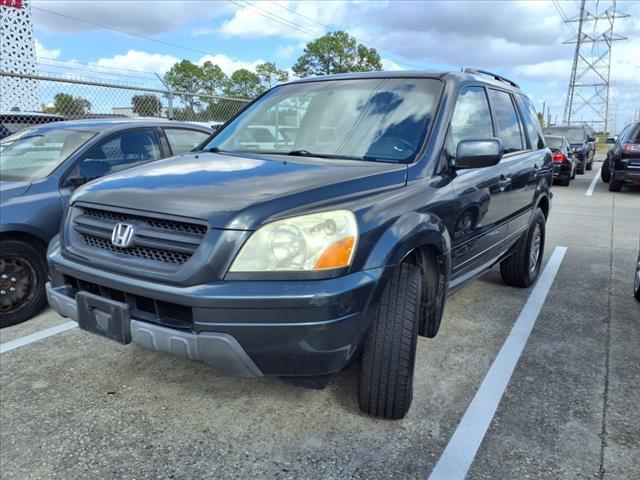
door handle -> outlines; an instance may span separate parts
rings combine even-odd
[[[500,191],[504,191],[506,188],[510,186],[512,181],[510,177],[506,177],[503,175],[501,175],[498,184]]]

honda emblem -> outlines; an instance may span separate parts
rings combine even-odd
[[[126,248],[131,246],[133,238],[134,233],[134,229],[132,225],[124,223],[117,223],[114,227],[112,232],[111,241],[114,246],[122,248]]]

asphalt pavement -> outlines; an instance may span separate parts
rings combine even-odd
[[[325,390],[306,390],[285,384],[277,379],[241,379],[224,377],[207,366],[134,346],[122,346],[74,328],[12,349],[0,354],[0,470],[2,479],[218,479],[427,479],[440,460],[485,378],[530,297],[533,290],[505,287],[496,268],[449,298],[440,334],[434,339],[419,339],[413,406],[404,421],[375,420],[360,413],[356,405],[357,365],[335,376]],[[598,179],[590,195],[586,195],[600,163],[593,170],[577,177],[569,187],[556,186],[547,231],[545,263],[558,246],[567,248],[532,328],[495,412],[479,410],[489,426],[477,450],[454,442],[454,454],[473,460],[466,476],[470,479],[640,479],[640,305],[631,295],[640,235],[640,188],[626,188],[614,194]],[[0,331],[2,346],[68,321],[48,310],[29,322]]]

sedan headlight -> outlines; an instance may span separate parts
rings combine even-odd
[[[253,233],[243,246],[230,268],[230,272],[260,272],[328,270],[350,266],[353,257],[358,236],[357,222],[353,213],[345,210],[338,210],[294,217],[276,221],[263,226]]]

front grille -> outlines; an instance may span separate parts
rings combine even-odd
[[[192,233],[202,235],[206,234],[208,228],[204,225],[149,217],[124,213],[83,207],[82,210],[84,215],[107,220],[114,223],[123,222],[141,221],[152,227],[160,229]]]
[[[82,237],[85,244],[89,246],[107,250],[144,259],[164,262],[174,264],[184,264],[191,256],[184,253],[144,247],[122,248],[114,246],[110,240],[94,235],[83,234]]]
[[[208,229],[206,225],[192,222],[147,216],[125,212],[99,209],[91,207],[77,206],[74,211],[72,218],[72,226],[75,234],[72,241],[78,244],[83,249],[102,254],[140,259],[156,265],[180,266],[190,259],[201,243]],[[114,228],[119,223],[125,223],[131,225],[134,231],[131,244],[127,247],[120,247],[113,244],[111,238]]]
[[[83,291],[128,304],[133,318],[147,321],[174,328],[190,329],[193,325],[192,307],[153,299],[149,297],[133,294],[76,278],[65,274],[65,283],[70,286],[74,297],[76,292]]]

